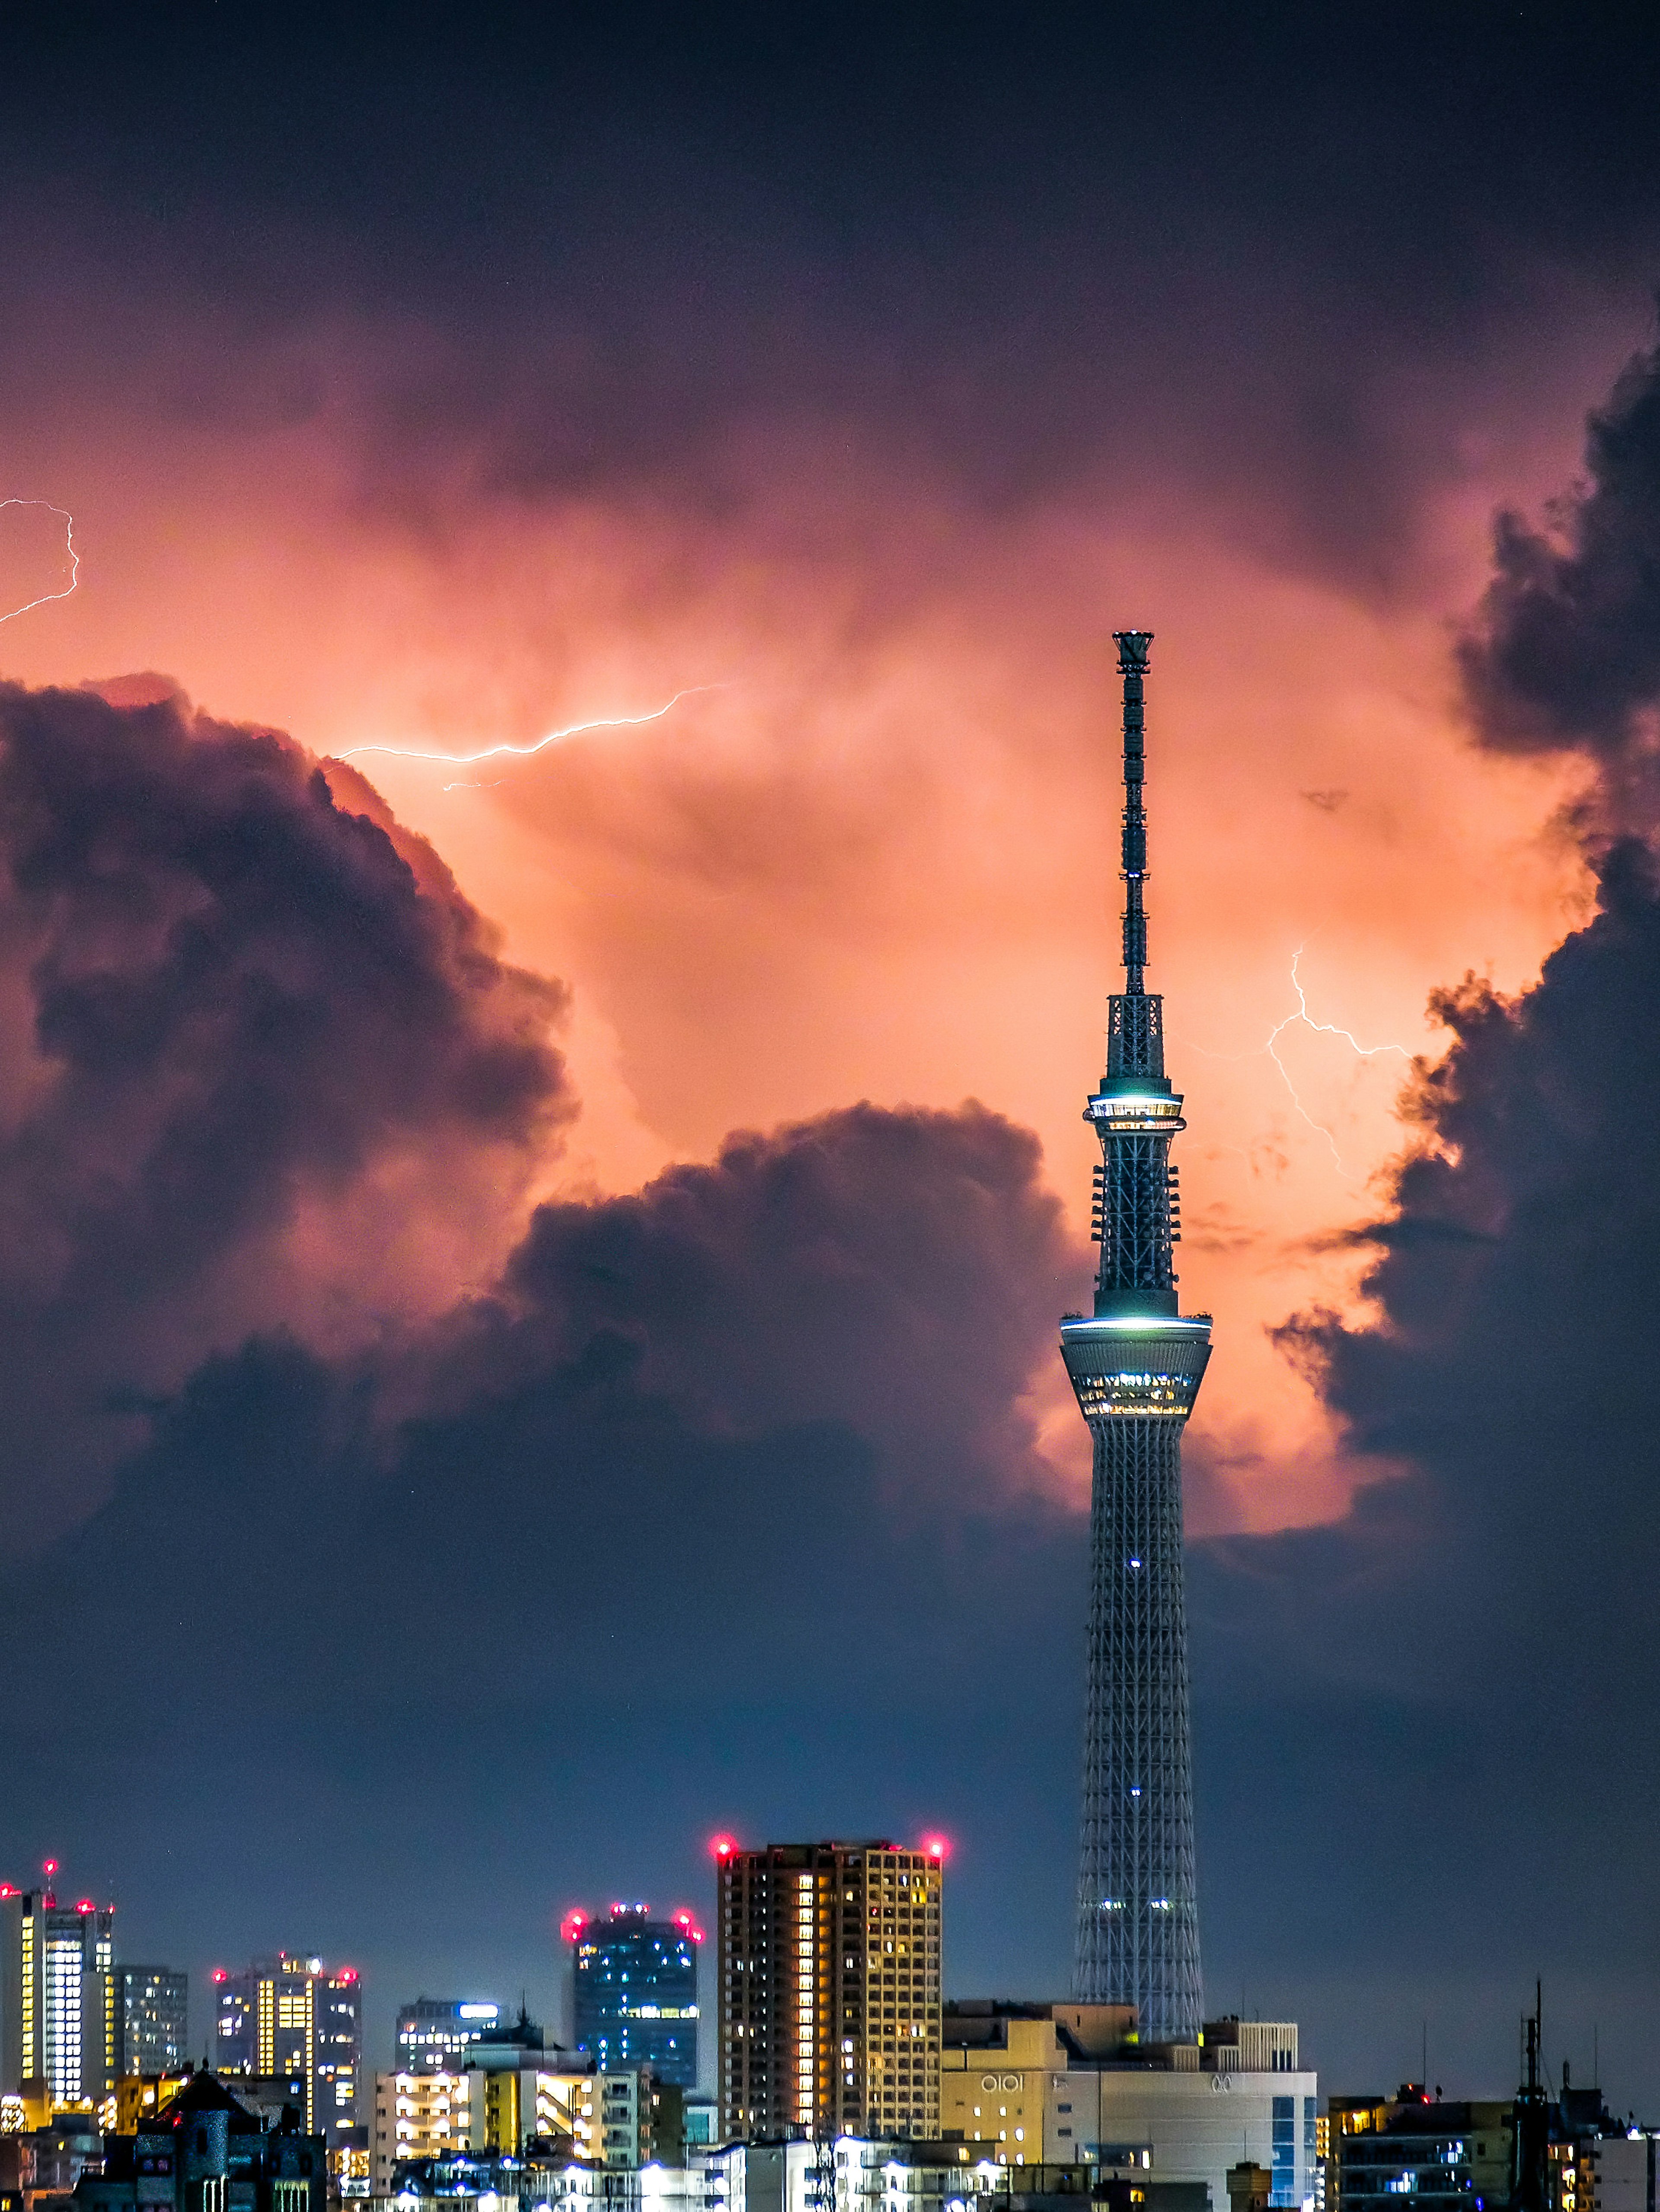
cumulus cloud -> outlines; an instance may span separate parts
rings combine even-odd
[[[1612,771],[1655,747],[1660,693],[1660,349],[1636,355],[1622,372],[1606,405],[1588,417],[1584,480],[1552,509],[1544,528],[1533,528],[1515,511],[1501,512],[1495,525],[1495,575],[1457,647],[1468,702],[1484,743],[1508,750],[1582,750]]]
[[[335,802],[317,766],[286,737],[192,716],[175,695],[123,708],[89,691],[29,691],[0,687],[0,1304],[11,1350],[7,1414],[15,1447],[0,1462],[14,1531],[82,1499],[76,1459],[92,1447],[105,1395],[159,1387],[261,1317],[323,1322],[317,1303],[336,1291],[398,1308],[399,1259],[420,1273],[409,1231],[445,1241],[447,1218],[519,1180],[574,1107],[550,1033],[564,1005],[562,990],[503,963],[489,927],[405,840]],[[417,1191],[421,1219],[411,1225],[398,1210]]]
[[[864,1107],[730,1141],[713,1164],[672,1169],[635,1196],[541,1208],[494,1292],[392,1348],[325,1359],[290,1335],[266,1335],[208,1359],[163,1405],[117,1474],[109,1501],[40,1562],[0,1585],[0,1663],[15,1691],[0,1719],[0,1755],[38,1776],[70,1832],[102,1850],[98,1791],[85,1778],[127,1771],[159,1843],[137,1844],[129,1881],[158,1864],[161,1806],[196,1808],[185,1855],[210,1892],[220,1852],[320,1910],[323,1862],[308,1807],[335,1806],[359,1898],[350,1942],[386,1947],[409,1935],[379,1923],[387,1808],[428,1797],[423,1848],[477,1856],[479,1809],[512,1863],[503,1878],[526,1912],[538,1911],[550,1864],[575,1886],[585,1850],[614,1856],[609,1881],[686,1850],[719,1817],[888,1826],[964,1822],[983,1785],[976,1761],[988,1729],[1020,1740],[1000,1767],[992,1836],[1009,1868],[1071,1850],[1073,1803],[1050,1778],[1077,1753],[1072,1670],[1033,1712],[1024,1655],[1032,1622],[1057,1612],[1080,1650],[1083,1553],[1076,1517],[1033,1494],[1032,1438],[1014,1408],[1085,1267],[1063,1230],[1030,1134],[973,1106],[952,1114]],[[223,1794],[276,1756],[297,1787],[256,1837],[223,1829]],[[188,1532],[191,1587],[211,1595],[206,1665],[196,1607],[155,1599],[174,1590],[180,1532]],[[941,1710],[939,1668],[1006,1660],[951,1713]],[[1065,1936],[1065,1887],[1038,1890],[1044,1930]],[[27,1808],[0,1812],[0,1854],[25,1832]],[[87,1717],[71,1758],[55,1717],[66,1707]],[[199,1737],[236,1717],[210,1773]],[[301,1543],[314,1571],[274,1571]]]

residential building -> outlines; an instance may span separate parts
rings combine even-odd
[[[60,2112],[42,2125],[14,2133],[0,2134],[0,2205],[15,2206],[17,2212],[57,2212],[73,2192],[82,2173],[100,2170],[106,2146],[96,2117],[89,2112]]]
[[[188,2053],[188,1976],[165,1967],[123,1964],[114,1969],[116,2075],[120,2077],[173,2073],[185,2067]]]
[[[638,2065],[648,2067],[660,2081],[693,2090],[698,2081],[698,1948],[705,1936],[688,1911],[654,1920],[646,1904],[617,1902],[601,1920],[576,1911],[566,1915],[561,1931],[570,1948],[575,2045],[605,2073]]]
[[[654,2162],[679,2165],[684,2158],[684,2093],[678,2084],[661,2082],[644,2068],[596,2075],[598,2142],[588,2153],[609,2168],[641,2169]]]
[[[684,2158],[684,2115],[679,2086],[660,2082],[644,2068],[602,2074],[583,2055],[559,2050],[480,2043],[468,2054],[463,2077],[468,2091],[466,2142],[473,2156],[528,2156],[543,2148],[565,2144],[572,2154],[612,2171],[635,2171],[656,2162],[679,2165]]]
[[[112,1961],[113,1906],[99,1907],[89,1897],[61,1905],[52,1885],[58,1863],[46,1862],[45,1885],[29,1892],[0,1883],[0,2092],[39,2100],[44,2110],[102,2101],[118,2071]]]
[[[322,2135],[333,2150],[356,2143],[358,2088],[362,2074],[362,1985],[354,1968],[329,1969],[319,1958],[280,1952],[275,1959],[256,1962],[242,1973],[214,1972],[217,2069],[229,2075],[269,2077],[296,2074],[305,2081],[307,2130]]]
[[[700,2172],[655,2166],[646,2170],[609,2170],[562,2149],[536,2151],[522,2158],[506,2154],[457,2154],[447,2159],[410,2161],[394,2169],[391,2197],[377,2199],[375,2212],[441,2202],[448,2212],[706,2212],[704,2176]]]
[[[74,2212],[226,2212],[233,2204],[238,2212],[325,2212],[328,2155],[323,2136],[298,2127],[291,2108],[286,2120],[269,2127],[210,2073],[197,2073],[137,2130],[105,2138],[102,2172],[84,2172],[74,2190]]]
[[[841,2131],[927,2138],[939,2131],[943,1844],[911,1851],[884,1840],[777,1845],[748,1852],[719,1845],[719,2081],[723,2134],[731,2140]]]
[[[1331,2099],[1328,2203],[1331,2212],[1389,2212],[1402,2196],[1410,2196],[1432,2212],[1484,2212],[1510,2201],[1515,2160],[1514,2102],[1450,2100],[1432,2098],[1422,2084],[1406,2083],[1393,2099],[1346,2097]]]
[[[459,2071],[399,2069],[394,2073],[377,2073],[374,2078],[374,2105],[370,2147],[371,2194],[380,2196],[391,2193],[392,2167],[400,2161],[445,2159],[471,2148],[469,2085]]]
[[[462,2071],[468,2098],[467,2144],[474,2158],[522,2156],[530,2145],[569,2140],[575,2155],[598,2160],[601,2103],[597,2074],[592,2062],[570,2051],[545,2044],[542,2029],[521,2009],[518,2021],[503,2025],[468,2048]]]
[[[1583,2164],[1583,2186],[1577,2212],[1654,2212],[1656,2203],[1657,2136],[1633,2127],[1628,2132],[1606,2135],[1586,2145]]]
[[[396,2030],[397,2072],[404,2073],[435,2073],[457,2071],[467,2050],[482,2039],[495,2033],[501,2023],[501,2008],[494,2002],[477,2000],[434,2000],[423,1996],[398,2008]]]
[[[985,2142],[992,2162],[1010,2167],[1083,2166],[1134,2184],[1150,2206],[1178,2212],[1185,2191],[1201,2212],[1205,2189],[1214,2212],[1227,2205],[1227,2172],[1242,2160],[1259,2163],[1270,2178],[1268,2201],[1274,2207],[1304,2207],[1318,2196],[1317,2078],[1301,2068],[1294,2024],[1209,2022],[1200,2043],[1141,2044],[1133,2007],[970,2000],[946,2008],[942,2020],[940,2133]]]

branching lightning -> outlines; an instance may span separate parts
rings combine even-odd
[[[70,597],[76,589],[81,556],[74,544],[72,514],[46,500],[15,497],[0,500],[0,510],[13,507],[41,507],[64,520],[66,526],[66,549],[70,562],[70,580],[64,590],[43,594],[21,605],[0,614],[0,623],[8,622],[40,606]]]
[[[1332,1132],[1314,1120],[1302,1103],[1291,1076],[1276,1050],[1278,1041],[1288,1027],[1299,1024],[1316,1033],[1341,1038],[1359,1058],[1369,1059],[1392,1053],[1410,1063],[1411,1055],[1405,1048],[1392,1042],[1365,1048],[1347,1030],[1336,1024],[1317,1022],[1310,1016],[1298,967],[1305,947],[1299,946],[1291,959],[1291,980],[1298,1000],[1298,1007],[1271,1030],[1262,1048],[1277,1066],[1298,1113],[1310,1127],[1326,1139],[1340,1173],[1347,1175]]]
[[[1340,1174],[1349,1176],[1331,1130],[1314,1118],[1301,1099],[1292,1076],[1276,1048],[1286,1030],[1298,1024],[1316,1034],[1337,1037],[1345,1042],[1358,1058],[1371,1059],[1392,1053],[1410,1064],[1412,1054],[1406,1047],[1390,1042],[1369,1047],[1362,1045],[1349,1030],[1337,1024],[1316,1021],[1309,1011],[1305,992],[1300,978],[1299,963],[1306,947],[1299,945],[1292,957],[1290,976],[1298,1005],[1272,1028],[1262,1044],[1244,1054],[1217,1054],[1195,1046],[1203,1056],[1221,1059],[1244,1059],[1262,1052],[1272,1060],[1283,1081],[1297,1113],[1310,1128],[1326,1140]]]
[[[339,756],[344,760],[366,753],[381,753],[405,758],[429,760],[452,765],[471,765],[501,757],[531,757],[553,744],[593,730],[637,726],[664,719],[682,699],[700,692],[727,688],[718,684],[683,688],[662,706],[642,714],[596,718],[557,729],[531,743],[518,744],[505,741],[465,754],[376,742],[354,746]]]

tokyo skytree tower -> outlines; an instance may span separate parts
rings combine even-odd
[[[1136,2003],[1143,2042],[1194,2041],[1201,2027],[1202,1991],[1196,1907],[1180,1466],[1181,1437],[1210,1356],[1210,1317],[1179,1315],[1172,1252],[1180,1233],[1177,1172],[1168,1158],[1183,1104],[1164,1075],[1161,997],[1145,993],[1146,832],[1143,806],[1143,686],[1152,634],[1115,632],[1123,684],[1123,991],[1110,997],[1106,1074],[1084,1111],[1100,1137],[1104,1161],[1096,1170],[1095,1234],[1102,1246],[1091,1316],[1062,1320],[1061,1354],[1093,1440],[1091,1587],[1074,1992],[1079,2001]]]

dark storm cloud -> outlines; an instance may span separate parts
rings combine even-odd
[[[1660,891],[1647,850],[1627,842],[1603,860],[1597,917],[1550,956],[1537,987],[1511,1003],[1472,983],[1438,1002],[1456,1042],[1417,1094],[1421,1146],[1401,1170],[1366,1283],[1382,1325],[1353,1329],[1314,1316],[1295,1333],[1357,1445],[1395,1464],[1338,1527],[1207,1546],[1195,1562],[1197,1668],[1212,1788],[1227,1784],[1234,1843],[1253,1885],[1232,1902],[1256,1913],[1262,1944],[1347,1990],[1325,2063],[1371,2063],[1357,2011],[1441,2012],[1508,1966],[1513,1986],[1487,2029],[1491,2078],[1502,2087],[1523,1982],[1540,1968],[1560,1993],[1596,1987],[1605,2051],[1621,2046],[1622,2082],[1653,2100],[1660,2084],[1639,2061],[1659,1936],[1653,1841],[1660,1806],[1660,1649],[1653,1631],[1660,1571],[1655,1438],[1660,1434],[1660,1127],[1651,1107],[1660,1073]],[[1280,1829],[1295,1865],[1270,1877]],[[1274,1781],[1261,1796],[1246,1787],[1253,1768]]]
[[[1468,702],[1484,741],[1505,750],[1582,749],[1607,767],[1619,769],[1636,750],[1653,749],[1660,693],[1660,352],[1649,350],[1629,362],[1606,405],[1589,417],[1584,480],[1536,531],[1511,511],[1500,514],[1495,530],[1495,576],[1458,651]]]
[[[1031,1443],[1012,1410],[1080,1271],[1029,1134],[973,1106],[955,1114],[858,1108],[727,1145],[712,1165],[672,1169],[635,1197],[542,1209],[499,1290],[384,1359],[327,1362],[291,1339],[258,1340],[209,1361],[165,1407],[92,1521],[9,1583],[0,1603],[0,1661],[15,1687],[0,1729],[0,1758],[26,1762],[84,1850],[111,1850],[86,1774],[145,1776],[134,1795],[147,1824],[177,1795],[201,1809],[181,1863],[163,1870],[149,1840],[126,1861],[125,1887],[212,1881],[222,1850],[271,1900],[320,1898],[319,1840],[301,1814],[325,1799],[337,1810],[325,1856],[350,1870],[354,1946],[389,1954],[410,1939],[378,1905],[416,1793],[427,1855],[414,1890],[431,1915],[434,1853],[479,1865],[481,1829],[508,1852],[525,1947],[560,1889],[685,1863],[712,1825],[798,1818],[811,1826],[967,1821],[986,1732],[1021,1734],[981,1831],[982,1879],[1067,1845],[1071,1802],[1047,1787],[1055,1759],[1071,1773],[1078,1723],[1071,1673],[1034,1708],[1025,1656],[1033,1620],[1058,1613],[1067,1648],[1082,1584],[1073,1516],[1009,1494]],[[256,1832],[227,1833],[231,1806],[275,1763],[289,1784]],[[933,1688],[940,1665],[964,1670],[961,1706],[945,1711]],[[229,1717],[209,1786],[199,1750]],[[0,1848],[19,1849],[21,1809],[0,1820]]]
[[[1538,399],[1500,373],[1581,279],[1601,297],[1626,286],[1660,217],[1660,129],[1647,102],[1653,33],[1493,9],[1148,9],[796,10],[786,22],[733,6],[698,11],[500,10],[482,17],[255,18],[246,11],[78,9],[0,33],[0,188],[15,245],[0,380],[15,416],[81,405],[240,437],[312,423],[344,449],[365,508],[435,532],[492,503],[641,497],[719,516],[795,480],[816,496],[781,502],[810,530],[818,500],[876,481],[995,509],[1033,500],[1126,501],[1181,486],[1262,556],[1378,594],[1411,588],[1425,502],[1468,475],[1467,448],[1513,434]]]
[[[53,1517],[51,1478],[76,1482],[58,1454],[64,1424],[82,1440],[103,1390],[146,1387],[263,1309],[257,1282],[307,1200],[344,1206],[364,1178],[392,1159],[427,1158],[435,1176],[457,1152],[525,1156],[572,1108],[547,1028],[563,1004],[559,990],[502,965],[487,927],[411,843],[407,859],[381,824],[337,806],[319,769],[286,738],[191,716],[176,696],[123,709],[89,692],[29,691],[0,686],[0,1299],[10,1350],[8,1417],[15,1430],[3,1472],[14,1525]],[[306,1262],[290,1260],[289,1290],[303,1302]]]

